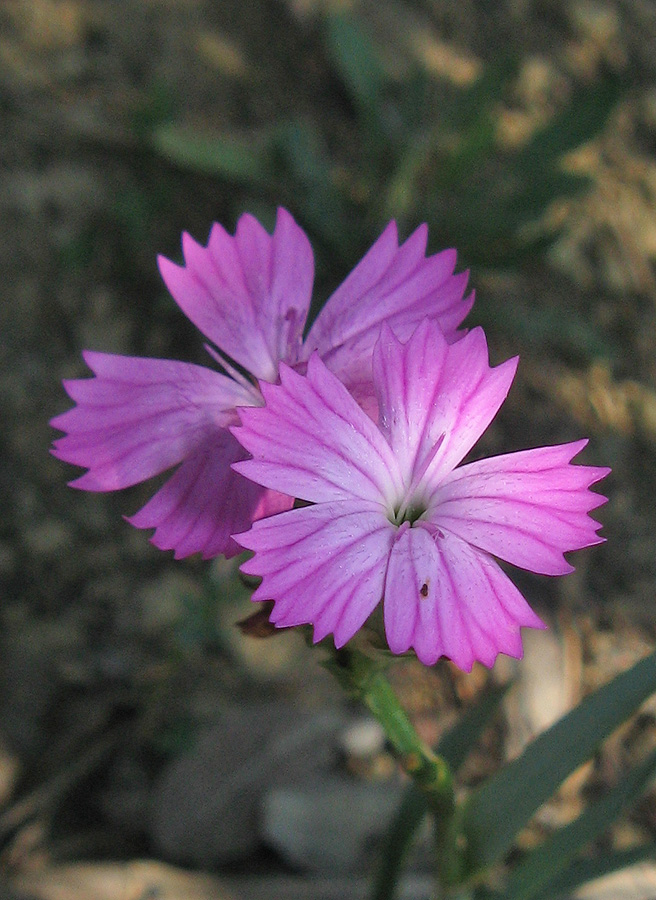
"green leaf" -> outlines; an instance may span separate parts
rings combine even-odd
[[[487,330],[500,332],[533,347],[555,348],[561,353],[566,353],[569,358],[587,362],[595,358],[614,359],[619,351],[613,341],[598,331],[591,319],[571,310],[565,318],[561,309],[554,306],[536,306],[508,300],[495,298],[493,303],[479,302],[476,311],[476,323],[481,325]]]
[[[393,900],[405,860],[415,835],[428,810],[425,796],[414,784],[410,784],[406,790],[388,831],[381,854],[381,864],[377,871],[371,900]],[[466,711],[455,725],[441,738],[436,752],[444,758],[454,772],[458,770],[475,744],[505,695],[508,685],[488,690],[477,704]]]
[[[179,105],[171,85],[165,81],[156,79],[148,87],[141,101],[133,111],[132,116],[132,129],[136,137],[141,141],[148,141],[153,131],[157,128],[171,122]]]
[[[423,793],[414,784],[410,784],[406,789],[396,812],[388,829],[380,856],[380,863],[377,869],[371,896],[373,900],[393,900],[403,867],[417,830],[421,824],[428,810],[427,802]]]
[[[619,76],[608,72],[603,74],[599,80],[576,88],[567,106],[544,127],[536,132],[528,144],[515,155],[516,164],[527,170],[532,169],[539,160],[543,164],[554,161],[592,139],[602,130],[625,89],[625,81]]]
[[[499,860],[511,847],[518,833],[528,822],[536,811],[557,789],[564,780],[593,754],[602,741],[634,713],[643,702],[656,690],[656,652],[589,696],[567,715],[529,745],[522,755],[503,768],[476,791],[462,810],[461,827],[467,842],[467,854],[470,873],[476,872]]]
[[[467,710],[453,727],[443,735],[438,745],[437,751],[446,761],[454,773],[458,771],[492,717],[499,707],[508,690],[510,683],[500,686],[495,686],[485,692],[478,702]]]
[[[607,853],[598,858],[579,860],[570,865],[567,869],[550,882],[546,889],[541,892],[536,900],[563,900],[571,897],[572,893],[579,887],[588,882],[644,861],[656,855],[656,846],[651,844],[645,847],[640,847]]]
[[[435,136],[432,132],[427,135],[409,142],[401,151],[398,158],[395,162],[395,167],[386,180],[387,184],[383,187],[381,207],[381,218],[385,219],[394,218],[402,220],[409,217],[417,200],[417,186],[420,176],[434,153],[436,140]]]
[[[186,169],[245,183],[262,183],[269,178],[272,135],[241,137],[230,135],[204,135],[191,128],[172,125],[166,125],[154,130],[151,138],[151,142],[156,151],[170,161]]]
[[[349,244],[353,241],[355,228],[352,218],[347,215],[345,200],[335,181],[334,168],[320,136],[311,124],[302,120],[284,123],[279,127],[275,141],[277,167],[285,183],[293,186],[295,209],[300,213],[304,223],[311,230],[313,237],[318,238],[327,246],[332,254],[336,253],[343,258],[347,255]]]
[[[386,81],[384,69],[374,43],[352,14],[340,12],[332,12],[327,16],[326,29],[326,39],[328,52],[337,73],[348,92],[356,108],[367,115],[378,119],[381,88]]]
[[[497,107],[507,91],[518,70],[518,57],[513,53],[506,54],[502,50],[497,61],[486,66],[481,76],[468,87],[459,91],[450,101],[446,100],[442,107],[443,124],[432,130],[437,137],[436,152],[448,145],[450,149],[440,154],[439,162],[433,173],[433,186],[439,190],[454,189],[470,190],[472,176],[486,159],[490,159],[498,153],[496,133]],[[451,136],[445,143],[444,139],[450,132]]]
[[[525,236],[525,226],[542,219],[550,204],[559,197],[576,195],[589,186],[589,178],[562,169],[564,155],[595,137],[606,124],[624,89],[624,82],[617,76],[606,74],[592,84],[580,86],[573,93],[567,106],[559,113],[521,149],[502,152],[497,145],[494,103],[500,99],[513,70],[510,63],[503,68],[488,70],[472,87],[458,95],[460,105],[457,114],[447,110],[446,131],[453,130],[452,147],[446,153],[443,133],[428,153],[417,140],[412,141],[392,179],[388,204],[398,197],[408,210],[417,199],[420,179],[428,182],[427,195],[435,194],[440,200],[437,218],[451,239],[470,261],[484,265],[508,264],[523,254],[538,251],[538,243],[546,247],[557,237],[557,233],[544,231],[538,241]]]
[[[472,895],[472,900],[506,900],[505,895],[485,885],[478,885],[474,887]]]
[[[460,133],[478,129],[480,122],[494,117],[494,111],[506,95],[518,73],[522,57],[512,48],[499,48],[494,60],[486,64],[481,75],[470,84],[459,90],[451,97],[445,97],[441,109],[441,114],[448,128]]]
[[[576,820],[555,832],[540,846],[528,854],[512,873],[508,887],[508,900],[533,900],[546,889],[552,890],[551,883],[585,846],[605,832],[625,808],[639,797],[656,773],[656,750],[644,762],[633,769],[612,789],[602,798],[589,806]]]

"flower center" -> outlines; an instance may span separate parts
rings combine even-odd
[[[408,521],[411,526],[427,511],[427,505],[424,499],[424,491],[420,483],[444,442],[445,434],[441,434],[422,462],[417,465],[414,471],[409,485],[402,499],[393,508],[388,518],[391,522],[399,526]]]
[[[426,512],[427,506],[419,501],[408,502],[404,500],[399,505],[394,507],[390,516],[390,521],[397,526],[401,526],[404,522],[408,522],[411,526]]]

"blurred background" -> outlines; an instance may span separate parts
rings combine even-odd
[[[124,521],[154,493],[152,484],[106,496],[71,491],[65,483],[78,472],[49,457],[49,418],[69,407],[60,379],[85,376],[82,349],[210,363],[199,335],[177,308],[157,275],[157,253],[179,260],[182,230],[204,243],[215,219],[230,229],[245,210],[272,228],[277,204],[286,206],[310,235],[316,257],[316,309],[394,217],[403,238],[428,221],[430,252],[454,246],[478,296],[468,323],[485,325],[494,363],[519,353],[521,364],[511,395],[475,453],[484,455],[589,436],[581,462],[614,467],[603,487],[611,501],[597,513],[609,543],[576,555],[576,573],[564,579],[515,577],[529,600],[552,627],[547,634],[526,636],[526,661],[462,675],[443,660],[431,671],[406,661],[394,668],[394,684],[430,742],[493,681],[517,680],[502,713],[466,766],[462,784],[474,784],[590,690],[625,668],[653,647],[656,509],[656,6],[645,0],[371,0],[5,0],[0,6],[0,354],[1,430],[0,611],[0,862],[7,889],[42,898],[263,897],[290,896],[357,896],[401,787],[383,738],[358,709],[347,704],[298,634],[256,641],[234,625],[252,609],[231,563],[174,560]],[[565,820],[656,739],[656,704],[628,727],[564,790],[526,836],[527,845]],[[651,796],[599,847],[630,847],[654,840],[656,812]],[[420,845],[411,867],[417,878],[429,870],[430,853]]]

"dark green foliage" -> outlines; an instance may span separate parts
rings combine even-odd
[[[201,135],[169,123],[152,129],[152,147],[179,166],[237,183],[269,197],[271,203],[287,203],[320,245],[352,264],[392,217],[405,228],[426,220],[438,244],[457,247],[466,263],[485,266],[508,266],[545,249],[557,234],[526,227],[539,221],[553,200],[585,189],[587,181],[562,169],[563,155],[593,138],[603,128],[623,89],[621,79],[609,73],[592,83],[576,87],[564,108],[520,149],[501,148],[495,126],[500,104],[509,94],[518,71],[518,59],[511,48],[467,87],[438,85],[428,73],[415,64],[401,82],[388,73],[380,50],[362,23],[352,12],[328,12],[324,16],[323,36],[326,59],[351,108],[342,111],[349,133],[348,159],[328,153],[329,138],[313,123],[303,120],[281,122],[256,134]]]
[[[553,795],[565,778],[591,757],[600,745],[617,728],[635,713],[638,708],[656,689],[656,654],[652,654],[591,695],[526,748],[522,755],[502,769],[473,794],[463,811],[462,829],[467,841],[470,870],[472,874],[497,862],[512,846],[519,832],[528,822],[541,805]],[[651,759],[645,772],[640,767],[633,776],[644,786],[654,767]],[[605,825],[609,825],[616,815],[612,800],[607,800],[611,805],[604,815]],[[631,785],[631,777],[624,784]]]

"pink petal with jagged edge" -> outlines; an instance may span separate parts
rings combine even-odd
[[[552,575],[568,573],[574,569],[563,556],[564,552],[580,549],[604,541],[596,533],[600,525],[588,516],[589,512],[606,502],[606,498],[589,490],[590,486],[608,474],[609,469],[570,464],[571,459],[583,449],[588,441],[582,440],[568,444],[533,449],[481,460],[461,467],[445,477],[432,495],[426,518],[437,526],[506,561],[533,572]]]
[[[172,361],[118,356],[87,351],[83,357],[97,377],[64,382],[67,393],[78,405],[50,421],[52,426],[68,433],[54,442],[53,454],[66,462],[88,468],[88,472],[72,482],[72,486],[94,491],[109,491],[128,487],[160,473],[184,460],[210,435],[227,434],[226,426],[235,420],[234,405],[253,403],[256,394],[227,377],[200,366]]]
[[[163,550],[174,550],[176,560],[199,552],[206,560],[222,553],[229,558],[242,550],[232,539],[231,534],[245,530],[255,520],[291,508],[294,498],[260,487],[231,470],[231,464],[245,456],[244,450],[226,429],[208,436],[184,461],[174,474],[143,508],[127,520],[139,528],[155,528],[151,543]]]
[[[380,405],[380,419],[391,446],[403,453],[404,465],[411,461],[413,479],[425,468],[417,495],[432,488],[463,459],[489,425],[506,397],[516,370],[517,359],[511,359],[493,369],[489,366],[486,340],[482,329],[476,327],[454,344],[448,345],[436,324],[425,319],[406,344],[401,346],[385,324],[374,350],[374,379]]]
[[[300,351],[302,333],[310,303],[314,273],[313,253],[307,237],[287,211],[281,208],[278,212],[274,233],[270,236],[254,217],[245,213],[239,220],[234,238],[219,223],[213,226],[207,246],[203,248],[187,235],[183,235],[184,266],[179,266],[161,256],[158,260],[161,274],[174,299],[192,322],[225,354],[259,379],[275,381],[278,375],[278,363],[282,358],[293,364]]]
[[[401,343],[384,323],[374,353],[373,376],[377,394],[379,414],[379,426],[390,445],[409,486],[414,471],[443,436],[430,428],[431,420],[448,351],[448,344],[437,327],[424,320],[407,343]]]
[[[238,543],[256,552],[256,556],[242,565],[242,572],[263,576],[262,583],[253,595],[253,601],[275,599],[271,620],[279,627],[306,624],[313,624],[315,643],[332,633],[337,647],[343,646],[362,626],[382,598],[387,562],[396,529],[385,518],[377,505],[358,500],[345,500],[298,509],[256,522],[248,533],[234,536]]]
[[[449,340],[455,339],[457,329],[473,305],[473,294],[463,300],[468,273],[453,274],[457,253],[450,249],[426,258],[427,227],[423,224],[399,247],[396,223],[391,222],[367,253],[327,302],[309,332],[304,347],[305,359],[316,349],[329,367],[349,386],[371,380],[371,353],[383,321],[387,321],[401,340],[407,340],[419,322],[427,316],[437,320]]]
[[[474,662],[478,661],[490,667],[500,652],[519,658],[522,654],[520,626],[544,627],[517,589],[491,558],[457,538],[447,534],[434,539],[424,528],[416,527],[401,532],[392,550],[385,586],[384,617],[387,640],[393,653],[404,653],[412,647],[423,664],[431,665],[444,655],[465,671],[470,671]]]
[[[400,490],[401,482],[396,461],[391,450],[380,431],[318,357],[314,354],[308,365],[307,378],[282,364],[280,385],[261,384],[266,408],[239,410],[242,426],[232,429],[237,439],[256,458],[235,464],[235,470],[259,483],[310,502],[322,502],[356,498],[379,503],[384,517],[386,506]]]

